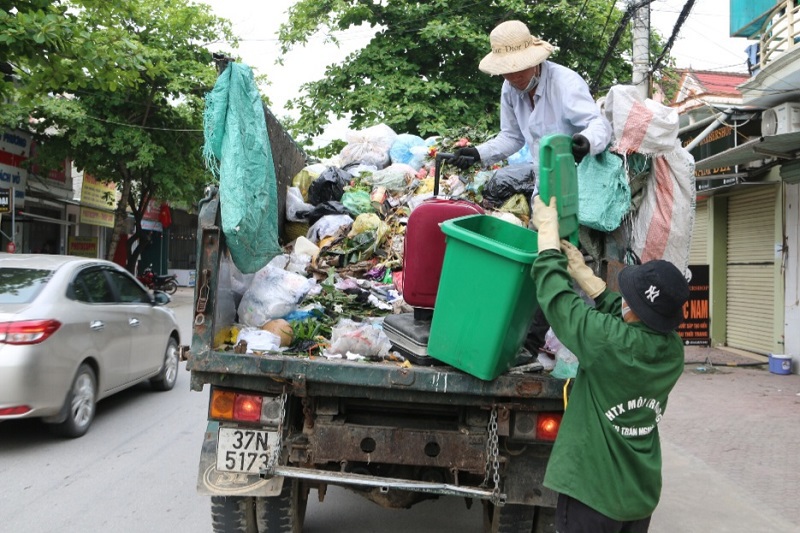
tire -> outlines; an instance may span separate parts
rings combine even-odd
[[[163,365],[158,375],[151,379],[150,382],[153,389],[159,391],[168,391],[174,388],[177,379],[179,364],[179,355],[177,342],[174,338],[170,337],[165,352]]]
[[[283,488],[280,495],[272,497],[256,497],[256,517],[259,533],[298,533],[302,532],[307,503],[308,490],[303,490],[298,479],[284,478]]]
[[[168,280],[168,281],[164,283],[161,289],[162,291],[167,293],[171,295],[175,293],[177,290],[178,286],[176,281],[172,280]]]
[[[484,533],[533,533],[534,521],[537,507],[525,505],[509,504],[499,507],[494,505],[487,501],[483,501],[484,511]]]
[[[256,525],[255,514],[255,498],[251,497],[223,496],[211,496],[212,529],[213,533],[258,533]]]
[[[556,517],[556,509],[548,507],[536,507],[536,515],[534,523],[533,533],[556,533],[556,527],[555,523]]]
[[[59,423],[50,424],[50,430],[57,435],[72,438],[81,437],[87,432],[94,418],[96,412],[97,380],[94,370],[87,364],[83,362],[79,367],[65,402],[66,419]]]

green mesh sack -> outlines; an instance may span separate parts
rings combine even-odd
[[[626,172],[621,158],[607,150],[595,156],[586,156],[577,167],[579,202],[578,217],[580,224],[600,231],[611,232],[620,226],[623,216],[629,211],[631,200],[631,194]]]
[[[204,115],[204,130],[205,140],[203,155],[208,167],[219,180],[219,191],[222,229],[234,263],[242,273],[252,273],[259,270],[281,251],[278,238],[278,210],[276,177],[262,102],[250,68],[242,64],[231,62],[217,80],[213,89],[206,97]]]

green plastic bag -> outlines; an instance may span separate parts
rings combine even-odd
[[[371,202],[370,194],[365,191],[347,191],[342,195],[341,203],[355,216],[366,213],[374,213],[375,210]]]
[[[231,62],[218,78],[213,89],[206,97],[204,116],[205,145],[202,152],[207,166],[219,180],[220,207],[223,232],[234,263],[242,273],[253,273],[261,269],[274,257],[281,253],[278,237],[278,210],[276,177],[262,102],[250,68],[243,64]]]
[[[578,217],[580,224],[601,231],[610,232],[619,227],[623,218],[630,208],[631,200],[631,193],[626,171],[621,158],[607,149],[596,156],[586,156],[577,167],[578,185]]]

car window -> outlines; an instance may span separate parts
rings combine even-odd
[[[80,272],[73,283],[73,293],[76,300],[91,303],[115,303],[115,298],[112,290],[103,271],[95,268],[96,269],[88,269]]]
[[[36,297],[49,280],[52,274],[52,270],[42,269],[10,268],[0,268],[0,304],[10,304],[29,303]]]
[[[150,303],[150,295],[144,290],[131,278],[120,272],[109,270],[108,273],[112,284],[117,290],[121,303]]]

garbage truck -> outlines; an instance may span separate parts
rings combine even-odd
[[[335,360],[294,353],[251,354],[220,347],[215,338],[232,323],[216,310],[229,290],[222,267],[227,242],[221,227],[219,194],[212,186],[199,204],[197,243],[198,247],[192,343],[186,355],[191,390],[208,393],[208,419],[199,461],[197,491],[209,497],[214,532],[301,532],[308,499],[315,496],[322,503],[328,486],[344,487],[384,507],[409,510],[417,503],[435,498],[464,498],[466,511],[473,503],[481,503],[486,532],[553,532],[556,494],[541,484],[564,409],[567,381],[551,376],[534,363],[512,368],[493,379],[481,379],[446,364],[417,365],[387,360],[374,362]],[[304,154],[265,105],[265,111],[279,194],[279,220],[283,220],[286,187],[307,162]]]

